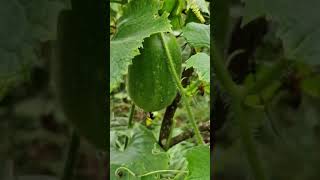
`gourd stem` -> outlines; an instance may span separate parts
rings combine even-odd
[[[132,122],[135,109],[135,105],[133,102],[130,110],[130,113],[128,121],[128,127],[129,129],[132,128],[132,124],[133,126]]]
[[[67,156],[63,173],[61,180],[69,180],[73,179],[73,173],[75,165],[77,155],[79,150],[80,144],[80,138],[78,134],[73,130],[71,139]]]
[[[240,124],[240,128],[241,140],[244,146],[244,148],[247,158],[249,164],[253,172],[254,180],[267,180],[263,170],[261,162],[258,157],[258,153],[255,146],[248,122],[245,116],[245,110],[242,103],[245,93],[241,91],[240,87],[235,84],[223,63],[223,58],[215,43],[211,43],[213,44],[213,54],[214,60],[212,60],[215,73],[218,79],[222,86],[229,94],[232,98],[232,105],[235,109],[236,116],[239,120]]]
[[[167,56],[167,61],[169,68],[171,74],[176,82],[177,88],[178,88],[183,100],[185,106],[191,123],[193,128],[195,132],[195,135],[199,144],[204,144],[204,142],[201,135],[196,123],[195,119],[191,110],[190,105],[188,100],[184,89],[180,81],[180,79],[175,69],[172,57],[168,47],[165,42],[164,36],[163,33],[160,33],[161,40]]]

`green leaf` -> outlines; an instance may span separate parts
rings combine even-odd
[[[185,171],[187,170],[187,167],[186,154],[190,148],[194,147],[195,145],[189,142],[185,141],[174,146],[168,150],[168,153],[170,157],[170,164],[169,169],[171,169]],[[184,173],[183,175],[179,175],[182,177],[179,180],[183,178],[183,180],[185,179],[184,177],[188,174]],[[178,176],[175,174],[170,174],[171,176],[169,177],[175,177],[174,175]]]
[[[143,39],[155,33],[171,31],[171,27],[170,22],[167,17],[169,15],[166,13],[161,16],[158,15],[158,10],[161,8],[158,0],[132,0],[124,10],[123,16],[119,20],[116,33],[111,41],[110,46],[111,57],[110,62],[111,66],[110,73],[110,91],[116,88],[122,80],[122,75],[126,74],[127,72],[128,65],[132,63],[133,57],[140,54],[138,48],[142,47]]]
[[[245,0],[246,4],[244,12],[245,12],[243,25],[246,24],[252,20],[258,17],[265,15],[270,19],[274,21],[278,27],[277,30],[277,36],[283,40],[283,44],[286,58],[297,60],[310,64],[320,64],[319,57],[320,59],[320,52],[319,48],[320,44],[320,20],[318,16],[318,7],[320,7],[320,1],[316,0],[298,1],[300,0],[284,0],[280,1],[276,0]]]
[[[110,145],[110,151],[111,156],[110,160],[111,168],[111,179],[119,179],[115,174],[115,170],[120,167],[124,167],[128,168],[137,175],[142,175],[149,172],[159,170],[164,170],[168,169],[169,159],[168,155],[160,149],[151,131],[150,131],[141,125],[137,125],[132,129],[133,130],[125,133],[128,135],[132,134],[126,149],[122,150],[116,147],[117,136],[114,131],[111,132]],[[126,179],[133,177],[126,172],[128,171],[122,171],[123,175],[120,179]],[[154,179],[155,175],[151,175],[142,177],[143,180]],[[137,176],[136,179],[140,179]]]
[[[209,5],[209,2],[207,2],[204,0],[195,0],[196,3],[199,7],[200,11],[204,12],[205,13],[210,14],[209,7],[208,9]]]
[[[210,178],[210,149],[208,146],[204,145],[200,146],[198,146],[193,148],[189,150],[186,156],[188,163],[189,174],[187,178],[187,180],[209,180]]]
[[[188,23],[184,29],[183,27],[183,37],[185,37],[188,43],[192,46],[196,48],[198,48],[205,47],[210,48],[210,25],[207,25],[198,23],[190,22],[192,23]]]
[[[205,81],[209,83],[210,83],[210,56],[205,53],[197,53],[189,58],[186,62],[186,68],[193,67],[199,76],[200,79]]]

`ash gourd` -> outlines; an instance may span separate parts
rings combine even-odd
[[[134,103],[138,106],[143,109],[147,112],[151,112],[156,111],[163,109],[172,103],[177,93],[177,89],[176,84],[172,75],[171,74],[167,63],[168,61],[163,42],[161,40],[160,34],[154,34],[144,40],[142,49],[140,49],[140,54],[134,58],[132,63],[129,67],[128,72],[127,87],[129,95]],[[164,42],[168,48],[172,57],[176,72],[180,75],[181,73],[181,51],[175,37],[171,34],[164,34]]]
[[[128,93],[133,102],[138,106],[148,112],[157,111],[165,108],[171,104],[177,93],[176,85],[174,79],[171,74],[167,63],[168,61],[164,46],[159,33],[152,35],[144,40],[143,44],[143,48],[140,49],[140,54],[134,58],[128,69],[127,86]],[[176,72],[180,75],[181,73],[181,51],[176,39],[173,35],[168,33],[164,35],[164,42],[168,48],[172,57]],[[164,0],[162,9],[159,11],[162,15],[165,11],[170,14],[178,4],[178,0]]]

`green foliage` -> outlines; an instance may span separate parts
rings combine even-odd
[[[173,11],[175,7],[178,2],[178,0],[164,0],[163,3],[162,9],[160,10],[160,14],[163,14],[165,12],[169,13],[169,14]]]
[[[144,39],[155,33],[164,32],[170,31],[170,24],[167,18],[168,14],[164,14],[161,16],[157,15],[160,8],[160,2],[156,0],[132,0],[126,7],[122,16],[117,23],[117,30],[110,43],[110,91],[117,87],[122,80],[122,75],[126,74],[127,72],[128,65],[131,64],[131,60],[137,55],[139,55],[139,51],[138,48],[142,47],[142,43]]]
[[[170,163],[169,168],[172,169],[184,170],[188,170],[187,167],[188,163],[186,158],[186,154],[190,148],[194,147],[195,145],[192,143],[187,142],[183,142],[169,149],[168,152],[170,159]],[[181,178],[181,180],[186,178],[187,174],[184,173],[184,174],[174,176],[173,174],[169,174],[172,176],[179,179],[180,180]]]
[[[183,29],[183,35],[186,39],[188,43],[192,46],[196,48],[201,48],[203,47],[210,48],[210,25],[206,25],[198,23],[195,23],[191,22],[193,23],[188,23]]]
[[[200,80],[202,80],[208,83],[210,83],[210,56],[205,53],[198,53],[192,56],[187,60],[186,65],[187,68],[192,67],[195,69],[199,76]]]
[[[189,173],[186,179],[189,180],[209,180],[210,178],[210,149],[209,147],[204,145],[205,146],[199,146],[192,148],[187,152],[186,157],[188,164]]]
[[[223,126],[216,133],[219,138],[215,150],[214,178],[226,180],[233,179],[273,179],[277,180],[286,179],[319,179],[319,174],[315,167],[319,159],[315,153],[319,148],[319,107],[319,61],[319,47],[318,43],[319,23],[316,13],[319,2],[311,0],[306,2],[283,0],[285,1],[245,0],[244,10],[231,4],[227,5],[224,1],[219,1],[216,12],[214,39],[214,75],[217,79],[219,90],[227,91],[228,97],[223,92],[221,96],[227,108],[221,111],[227,113]],[[267,33],[262,36],[262,42],[253,45],[258,50],[251,52],[252,56],[241,55],[241,62],[248,62],[248,65],[241,66],[239,62],[232,61],[232,53],[226,51],[227,45],[243,47],[246,52],[250,51],[246,46],[246,42],[236,42],[227,39],[231,35],[236,38],[251,31],[250,38],[258,36],[254,34],[261,16],[267,19]],[[241,32],[235,31],[227,26],[231,16],[223,16],[236,8],[244,13]],[[244,82],[233,82],[232,78],[242,74],[236,71],[250,67],[251,61],[255,64],[252,70],[244,73],[246,77]],[[231,14],[233,19],[235,14]],[[236,14],[236,18],[241,17]]]
[[[119,140],[117,134],[119,134],[119,131],[111,131],[110,136],[110,149],[111,157],[110,155],[111,175],[111,180],[122,179],[128,179],[132,178],[139,179],[139,177],[134,177],[126,171],[122,169],[118,169],[123,173],[117,172],[123,175],[119,177],[115,174],[117,169],[120,167],[125,167],[129,169],[133,172],[138,176],[140,176],[151,171],[164,170],[168,169],[169,159],[168,155],[157,145],[157,142],[152,133],[152,132],[141,125],[137,125],[132,129],[126,130],[125,134],[129,137],[129,141],[125,149],[122,150],[116,145],[119,144]],[[146,180],[153,179],[160,174],[156,174],[154,175],[146,176],[141,179]]]
[[[208,8],[208,6],[209,2],[207,2],[204,0],[188,0],[188,4],[187,9],[191,8],[190,7],[191,2],[197,5],[198,6],[200,11],[204,13],[210,14],[210,12]]]
[[[195,147],[203,142],[197,123],[201,121],[209,121],[208,96],[193,94],[186,95],[186,91],[181,84],[182,67],[194,67],[195,72],[190,74],[192,83],[200,78],[201,82],[199,86],[205,83],[205,92],[209,90],[209,56],[207,55],[209,47],[209,25],[191,24],[185,29],[186,17],[184,13],[187,9],[188,2],[183,0],[171,1],[164,1],[164,8],[159,0],[132,0],[128,4],[113,6],[111,29],[115,29],[111,39],[111,80],[110,84],[112,93],[111,135],[110,139],[111,153],[111,179],[168,179],[185,180],[189,174],[197,175],[196,168],[192,167],[194,157],[191,155],[188,160],[192,163],[188,170],[187,154],[191,147]],[[181,140],[172,145],[169,144],[174,137],[182,135],[192,129],[196,134]],[[160,136],[165,131],[169,135],[166,152],[159,146]],[[207,13],[208,3],[201,1],[195,1],[201,11]],[[201,159],[209,163],[209,151],[202,151]],[[132,103],[141,108],[135,108],[135,113],[129,115],[129,109]],[[206,173],[203,178],[210,174],[209,164],[201,164],[206,167]],[[185,66],[181,65],[182,58],[181,51],[184,51],[184,60],[188,59]],[[127,83],[123,86],[117,86],[126,78],[122,76],[127,73]],[[164,121],[173,121],[163,130]],[[145,125],[146,119],[153,122],[150,126]],[[192,107],[189,103],[190,95],[193,99]],[[197,121],[193,118],[193,113],[197,113]],[[129,126],[127,122],[132,122],[134,127]],[[175,104],[168,108],[175,98]],[[150,115],[149,111],[158,111]],[[167,107],[166,112],[160,111]],[[181,101],[179,98],[177,88],[181,97]],[[197,137],[196,144],[193,136]],[[193,56],[194,51],[199,53]],[[185,124],[186,119],[191,121]],[[172,117],[167,116],[172,112]],[[176,109],[178,113],[174,116]]]

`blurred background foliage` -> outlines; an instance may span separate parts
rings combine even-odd
[[[0,45],[0,179],[9,180],[41,180],[55,180],[60,177],[64,166],[68,146],[71,136],[72,126],[65,119],[59,107],[55,97],[51,80],[50,65],[54,59],[53,48],[56,37],[56,29],[58,13],[63,9],[70,7],[69,0],[4,0],[0,2],[0,10],[1,14],[0,19],[1,26],[0,35],[1,40]],[[90,145],[82,139],[80,152],[76,164],[75,175],[75,179],[83,180],[92,179],[102,179],[106,177],[105,169],[107,165],[106,160],[106,154],[99,153]]]

